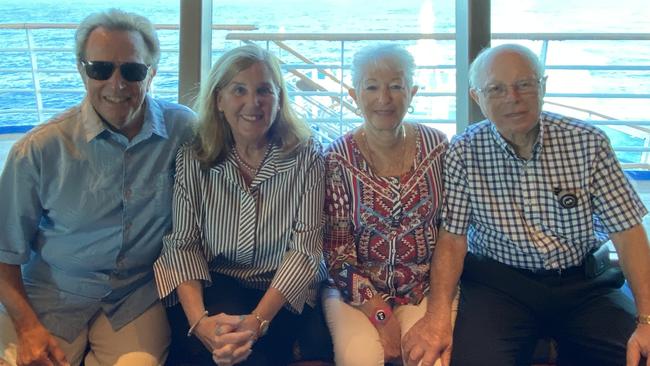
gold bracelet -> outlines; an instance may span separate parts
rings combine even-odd
[[[187,337],[191,337],[195,328],[202,320],[208,316],[208,311],[206,310],[204,310],[202,315],[189,329],[187,333]]]
[[[650,315],[639,314],[636,318],[637,325],[638,324],[650,324]]]

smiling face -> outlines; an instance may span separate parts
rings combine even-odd
[[[225,114],[225,118],[231,129],[236,144],[259,144],[264,142],[266,134],[275,120],[279,109],[280,96],[278,87],[274,84],[271,71],[261,62],[257,62],[239,73],[217,94],[217,109]]]
[[[484,89],[489,85],[503,84],[507,86],[507,92],[505,96],[497,98],[490,98],[483,92],[474,89],[470,90],[471,96],[480,107],[484,115],[493,123],[504,138],[512,141],[519,136],[524,136],[532,131],[537,127],[542,108],[545,89],[545,83],[540,84],[538,92],[521,94],[511,86],[522,80],[539,78],[531,62],[518,52],[511,50],[502,50],[495,53],[486,61],[484,73],[477,83],[479,88]]]
[[[82,66],[78,66],[82,76],[90,102],[102,119],[117,130],[130,137],[137,134],[142,124],[144,116],[144,104],[145,96],[151,84],[152,79],[155,74],[155,69],[151,68],[143,81],[137,82],[126,81],[122,76],[119,70],[115,70],[108,80],[95,80],[87,76]],[[85,61],[109,61],[117,65],[127,62],[148,63],[148,51],[142,36],[136,31],[113,31],[100,27],[92,30],[85,47]]]
[[[405,115],[412,98],[417,91],[417,87],[409,87],[403,72],[399,70],[390,62],[381,62],[373,66],[369,67],[361,81],[359,89],[350,89],[350,95],[355,101],[363,114],[367,126],[379,131],[394,130],[399,127]]]

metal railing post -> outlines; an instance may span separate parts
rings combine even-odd
[[[44,120],[42,99],[40,81],[38,77],[38,71],[37,56],[34,50],[34,40],[32,34],[31,29],[25,28],[28,48],[30,59],[32,80],[34,87],[35,99],[38,118],[39,123],[44,121]]]
[[[182,0],[181,3],[179,41],[179,72],[178,99],[180,103],[188,106],[192,105],[199,91],[201,81],[208,75],[211,66],[212,16],[212,0]]]
[[[469,66],[481,49],[490,45],[491,37],[490,19],[491,9],[491,0],[456,0],[456,132],[461,132],[470,124],[484,119],[479,107],[471,99],[469,92],[469,81],[468,76]]]

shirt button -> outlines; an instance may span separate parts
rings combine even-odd
[[[132,193],[131,189],[126,189],[124,193],[124,197],[126,200],[130,199]]]

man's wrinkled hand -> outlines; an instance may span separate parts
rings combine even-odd
[[[38,325],[26,330],[18,331],[17,364],[19,366],[51,365],[56,366],[68,366],[69,364],[63,351],[59,346],[57,341],[42,325]]]
[[[452,342],[452,335],[451,322],[443,317],[438,319],[428,312],[402,337],[402,345],[404,356],[408,366],[416,366],[419,364],[423,366],[433,366],[437,359],[441,359],[443,366],[448,366],[450,361]]]
[[[642,356],[645,357],[646,361],[645,366],[650,366],[650,324],[639,324],[634,332],[630,337],[627,344],[627,357],[626,366],[638,366]]]

